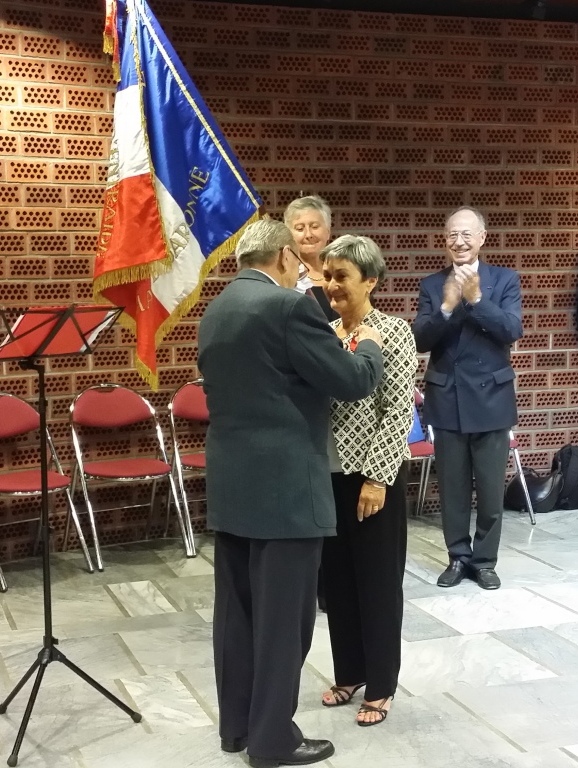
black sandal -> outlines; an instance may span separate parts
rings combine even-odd
[[[322,705],[328,707],[335,707],[342,706],[349,703],[352,699],[354,694],[361,688],[365,686],[365,682],[354,687],[350,693],[346,688],[337,685],[331,686],[330,690],[333,695],[334,701],[333,703],[328,703],[322,697]]]
[[[362,721],[356,720],[357,724],[362,727],[372,726],[383,722],[387,717],[389,710],[385,709],[384,706],[388,701],[393,700],[393,697],[388,697],[381,700],[381,705],[376,707],[362,702],[357,714],[365,714],[371,712],[375,712],[379,715],[378,719],[371,721]]]

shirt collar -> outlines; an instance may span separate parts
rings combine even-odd
[[[254,267],[251,267],[252,270],[260,273],[264,275],[268,278],[276,285],[280,287],[281,287],[279,283],[269,274],[261,270]]]
[[[480,271],[479,270],[479,259],[477,259],[474,263],[470,265],[472,269],[476,272]],[[455,265],[453,265],[453,270],[455,273]]]

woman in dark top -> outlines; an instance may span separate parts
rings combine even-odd
[[[320,196],[313,195],[298,198],[289,203],[284,213],[284,222],[292,232],[296,243],[299,247],[300,257],[306,264],[309,270],[308,274],[297,281],[296,290],[311,295],[318,303],[329,321],[336,320],[339,316],[331,307],[323,287],[322,266],[319,255],[330,239],[331,231],[331,208]],[[323,574],[321,568],[319,572],[317,595],[319,609],[325,612],[326,606]]]

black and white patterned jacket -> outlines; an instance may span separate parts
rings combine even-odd
[[[360,472],[366,477],[392,486],[402,462],[410,456],[407,440],[413,422],[415,377],[417,366],[416,347],[410,325],[404,320],[373,309],[362,319],[363,323],[378,330],[383,340],[384,375],[373,393],[364,399],[353,402],[334,400],[332,404],[332,428],[338,453],[344,473]],[[342,340],[345,348],[349,350],[352,339],[351,334]],[[334,328],[338,327],[342,320],[332,322]]]

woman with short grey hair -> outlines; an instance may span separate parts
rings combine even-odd
[[[311,294],[318,302],[329,320],[335,319],[336,315],[330,308],[322,287],[322,265],[319,257],[321,252],[328,242],[331,234],[331,210],[327,202],[317,195],[309,195],[295,199],[289,203],[284,213],[284,223],[289,227],[298,246],[300,257],[308,267],[308,275],[298,281],[296,288],[301,292]]]
[[[321,215],[327,228],[331,229],[331,209],[324,199],[317,195],[309,195],[295,199],[287,205],[284,215],[284,223],[290,227],[294,218],[306,211],[311,210],[318,211]]]
[[[402,585],[406,553],[407,528],[406,513],[406,459],[410,457],[407,440],[413,421],[415,371],[417,367],[415,342],[409,324],[403,319],[384,314],[372,306],[371,297],[385,279],[385,264],[380,248],[368,237],[345,235],[335,240],[321,252],[325,293],[340,318],[331,324],[347,350],[354,351],[356,344],[356,329],[363,323],[377,328],[383,340],[384,374],[372,395],[353,403],[333,400],[331,417],[332,427],[328,446],[337,519],[337,536],[324,539],[322,562],[329,629],[334,665],[335,683],[322,697],[323,706],[334,707],[349,703],[357,690],[365,686],[365,695],[355,720],[359,726],[370,726],[383,722],[387,716],[397,685],[401,659]]]

